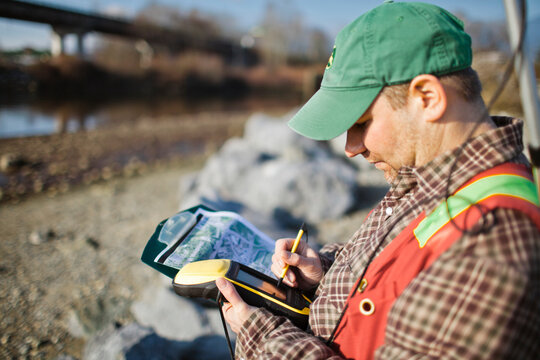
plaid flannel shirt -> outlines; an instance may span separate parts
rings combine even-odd
[[[418,358],[473,359],[537,359],[540,353],[540,233],[529,218],[519,211],[506,209],[496,209],[484,217],[486,230],[474,235],[466,235],[456,242],[427,269],[419,274],[396,300],[388,316],[384,345],[377,349],[374,357],[378,359],[414,359]],[[376,255],[415,218],[424,210],[428,215],[444,198],[448,179],[451,174],[450,194],[476,174],[505,162],[528,163],[522,152],[522,122],[516,119],[494,117],[497,128],[468,141],[463,147],[439,156],[423,167],[401,169],[390,190],[346,245],[327,245],[319,252],[326,273],[317,290],[317,297],[311,306],[309,333],[298,329],[283,317],[275,316],[265,309],[258,309],[244,324],[237,338],[236,346],[238,359],[340,359],[326,343],[335,327],[350,292],[355,282],[363,273],[372,255]]]

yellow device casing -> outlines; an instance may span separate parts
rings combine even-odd
[[[283,284],[278,288],[277,280],[235,261],[222,259],[213,259],[189,263],[178,272],[173,281],[173,287],[176,293],[182,296],[194,298],[201,298],[217,300],[219,292],[215,284],[215,280],[220,277],[225,278],[234,284],[241,297],[251,306],[264,307],[276,314],[288,317],[296,326],[306,329],[308,321],[310,300],[298,290]]]

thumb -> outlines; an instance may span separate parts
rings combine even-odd
[[[309,264],[309,259],[297,253],[290,253],[290,252],[283,255],[282,258],[283,262],[290,265],[290,266],[299,267],[308,266]]]
[[[218,288],[222,294],[232,306],[243,304],[244,300],[241,298],[233,284],[224,278],[216,278],[216,284]]]

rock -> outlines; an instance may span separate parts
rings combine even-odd
[[[44,231],[37,230],[33,231],[29,236],[29,242],[34,245],[39,245],[46,242],[51,241],[55,238],[56,238],[56,234],[53,229],[49,229]]]
[[[217,307],[208,308],[186,298],[181,297],[175,294],[171,286],[171,279],[164,277],[164,283],[150,286],[144,292],[140,300],[134,302],[131,308],[132,313],[135,318],[141,325],[153,328],[158,335],[171,339],[192,341],[199,336],[224,334],[220,316]]]
[[[219,152],[209,159],[204,167],[196,177],[185,184],[182,209],[206,201],[218,203],[235,202],[263,215],[272,218],[284,226],[297,226],[303,221],[314,223],[326,219],[335,219],[355,208],[358,190],[357,168],[334,154],[326,143],[313,141],[296,134],[286,126],[286,119],[276,119],[259,114],[249,119],[246,125],[244,138],[235,138],[226,142]]]
[[[99,250],[99,249],[101,246],[100,242],[92,237],[88,237],[87,239],[86,237],[86,243],[95,250]]]
[[[65,354],[61,354],[54,359],[56,360],[76,360],[76,358],[70,355]]]
[[[227,359],[229,355],[225,339],[221,336],[213,335],[199,337],[191,341],[178,341],[158,336],[151,328],[132,323],[118,329],[110,327],[103,331],[87,343],[83,353],[83,360],[117,360],[121,359],[138,360],[152,359],[157,360],[176,360],[189,359],[196,360]]]
[[[39,346],[40,342],[36,337],[32,336],[27,336],[24,340],[26,344],[28,344],[32,349],[36,349]]]
[[[101,332],[93,338],[88,341],[83,352],[83,359],[88,360],[95,360],[140,359],[148,358],[155,359],[168,359],[179,358],[178,349],[175,343],[159,337],[149,328],[141,326],[137,324],[130,324],[118,330],[111,326]],[[127,357],[128,353],[135,355],[135,357]],[[136,349],[140,351],[133,351]],[[143,344],[144,346],[138,345]]]
[[[15,154],[11,153],[5,153],[0,158],[0,171],[9,173],[10,172],[16,171],[25,166],[31,163],[26,159],[20,155]]]
[[[187,348],[183,351],[180,359],[187,360],[205,360],[226,359],[230,358],[227,342],[224,336],[214,335],[206,335],[198,338],[191,342]],[[231,345],[233,349],[235,345],[233,340],[231,340]]]
[[[9,178],[3,174],[1,172],[0,174],[0,187],[4,187],[8,185],[9,183]]]
[[[34,245],[38,245],[44,243],[45,241],[42,236],[38,231],[34,231],[30,234],[29,238],[29,242]]]
[[[243,140],[249,148],[253,149],[260,153],[267,154],[277,157],[282,156],[291,160],[303,160],[313,158],[318,158],[331,156],[326,143],[314,141],[300,135],[293,131],[287,126],[287,122],[292,115],[287,115],[282,118],[273,118],[264,114],[254,114],[246,124],[244,134]]]
[[[23,343],[18,345],[19,354],[24,356],[25,355],[30,351],[30,345]]]
[[[71,310],[68,314],[67,316],[66,327],[70,335],[76,338],[83,338],[87,336],[88,335],[85,330],[83,325],[79,319],[75,311]]]
[[[43,190],[44,186],[43,181],[42,183],[41,179],[35,179],[32,186],[33,190],[35,193],[39,193]]]
[[[333,154],[342,158],[354,165],[358,169],[357,174],[357,180],[360,186],[365,187],[376,187],[389,188],[387,183],[382,172],[378,170],[366,160],[363,156],[359,155],[349,159],[345,154],[344,150],[346,141],[346,134],[343,134],[329,141],[330,148]]]
[[[63,321],[65,329],[75,338],[90,338],[110,324],[119,323],[123,317],[123,313],[129,306],[126,299],[111,295],[107,289],[98,290],[93,286],[84,286],[81,292],[83,294],[82,299],[92,299],[92,301],[81,301],[76,302],[72,309],[64,315]]]

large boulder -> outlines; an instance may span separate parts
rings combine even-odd
[[[162,276],[160,281],[149,283],[141,297],[132,304],[131,311],[136,322],[116,327],[111,325],[92,335],[85,346],[83,356],[84,360],[154,359],[158,360],[189,359],[197,360],[224,359],[229,357],[229,351],[224,332],[223,325],[217,306],[212,302],[199,302],[176,295],[172,289],[170,278]],[[233,347],[236,338],[236,334],[229,332]]]
[[[300,220],[315,223],[324,219],[336,219],[354,208],[357,204],[358,184],[356,166],[333,153],[328,143],[310,140],[295,133],[287,127],[288,117],[274,118],[261,114],[256,114],[247,122],[244,137],[231,139],[212,157],[208,160],[204,168],[194,177],[183,185],[183,199],[182,208],[205,202],[238,202],[264,216],[269,216],[284,225],[299,225]]]
[[[357,174],[357,179],[360,186],[364,188],[370,187],[371,188],[378,188],[382,190],[387,189],[389,185],[387,183],[382,172],[378,170],[361,155],[356,156],[353,158],[346,158],[344,151],[346,140],[346,134],[343,134],[329,141],[329,145],[331,150],[336,156],[340,156],[353,164],[358,169]]]
[[[223,329],[219,312],[216,306],[210,307],[206,307],[187,298],[178,296],[173,290],[171,284],[171,279],[163,276],[161,283],[149,284],[139,299],[133,303],[131,310],[132,314],[139,324],[152,328],[159,336],[176,340],[191,341],[199,337],[209,335],[223,334]]]
[[[207,335],[198,337],[191,341],[180,341],[159,336],[151,328],[142,326],[136,323],[132,323],[118,328],[111,326],[103,330],[87,343],[83,352],[83,360],[144,360],[148,359],[159,360],[202,360],[225,359],[229,358],[229,351],[224,337],[219,335]]]

